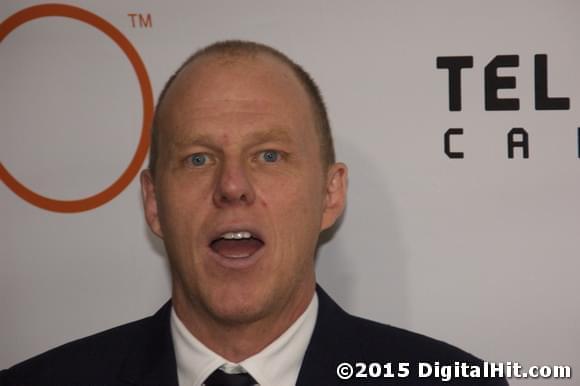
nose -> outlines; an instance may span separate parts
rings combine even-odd
[[[235,205],[251,205],[255,200],[255,193],[253,185],[249,177],[246,169],[242,163],[232,161],[224,163],[219,173],[216,184],[213,196],[214,204],[219,207],[225,207]]]

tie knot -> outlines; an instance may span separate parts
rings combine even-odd
[[[230,374],[225,372],[220,369],[217,369],[208,377],[204,383],[205,386],[253,386],[257,384],[256,382],[250,374],[246,373]]]

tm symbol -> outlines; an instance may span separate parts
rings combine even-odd
[[[132,28],[152,28],[153,26],[152,18],[150,13],[129,13],[128,15],[131,21],[131,24]]]

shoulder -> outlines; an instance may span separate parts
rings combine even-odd
[[[310,346],[306,354],[303,372],[304,385],[314,378],[320,384],[336,384],[336,372],[340,365],[347,363],[356,374],[350,381],[362,381],[366,384],[406,384],[421,385],[425,384],[484,385],[507,385],[505,378],[477,376],[477,372],[482,370],[485,362],[473,355],[448,343],[418,333],[351,315],[340,308],[319,286],[317,290],[319,298],[319,312],[317,322]],[[474,371],[468,376],[454,376],[457,365]],[[371,365],[374,371],[380,370],[382,374],[392,372],[390,378],[375,378],[371,376]],[[447,379],[441,375],[441,370],[454,375]]]
[[[153,316],[129,323],[77,340],[70,342],[24,361],[0,373],[0,386],[19,385],[64,385],[83,384],[88,379],[98,384],[115,385],[114,381],[135,343],[141,341],[141,337],[146,336],[152,327]]]
[[[357,338],[360,342],[358,358],[349,359],[359,365],[355,367],[355,371],[359,371],[372,385],[372,373],[378,369],[372,367],[379,363],[382,376],[391,376],[392,384],[403,385],[409,384],[416,385],[463,385],[508,386],[507,380],[501,375],[486,375],[487,362],[466,351],[445,342],[414,332],[349,315],[352,325],[352,332],[356,331]],[[383,378],[379,384],[386,384]]]
[[[400,360],[423,360],[435,359],[440,361],[445,360],[466,360],[479,361],[476,357],[456,347],[442,341],[428,337],[424,335],[352,315],[346,312],[327,295],[319,286],[317,290],[319,301],[319,310],[317,336],[325,337],[324,341],[333,344],[338,344],[348,351],[354,352],[359,356],[374,357],[378,359],[392,356]]]
[[[482,361],[473,355],[457,347],[443,341],[439,340],[414,332],[408,330],[350,315],[348,317],[351,334],[355,335],[362,352],[369,356],[379,357],[386,354],[392,353],[396,357],[398,361],[426,361],[451,362],[458,361],[463,362],[478,363]]]

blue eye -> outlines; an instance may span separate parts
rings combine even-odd
[[[206,163],[208,159],[207,155],[201,153],[197,153],[190,156],[190,161],[193,166],[202,166]]]
[[[266,150],[268,151],[264,151],[261,153],[261,157],[265,162],[272,163],[277,162],[280,156],[279,152],[272,150]]]

